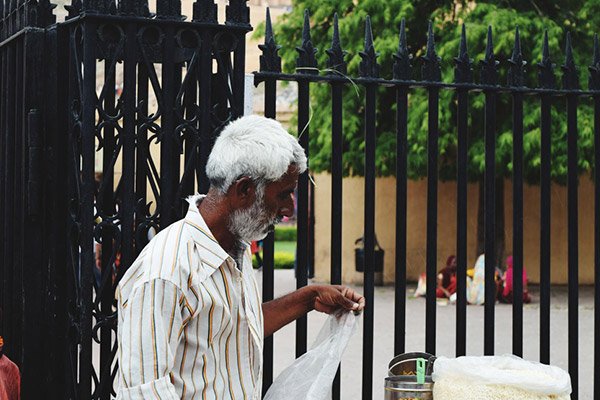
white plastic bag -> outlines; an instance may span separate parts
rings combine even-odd
[[[340,314],[330,315],[321,329],[311,349],[296,360],[277,377],[266,394],[264,400],[325,400],[329,398],[333,380],[345,349],[351,336],[355,332],[359,315],[355,315],[351,312],[344,312]]]
[[[441,400],[461,398],[465,400],[476,399],[486,400],[515,398],[524,399],[563,399],[568,400],[571,392],[571,384],[569,374],[558,367],[527,361],[512,355],[490,356],[476,357],[466,356],[453,359],[442,357],[437,358],[435,362],[432,377],[434,382],[433,395],[436,400]]]

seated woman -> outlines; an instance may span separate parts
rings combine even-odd
[[[504,283],[502,291],[499,297],[500,302],[507,303],[513,303],[513,258],[512,256],[508,256],[506,260],[507,269],[504,276]],[[531,303],[531,297],[528,292],[527,285],[527,276],[525,268],[523,266],[522,282],[523,280],[523,303]]]
[[[436,298],[450,298],[452,294],[456,293],[456,279],[457,267],[456,258],[454,255],[450,255],[447,260],[446,265],[440,272],[437,277],[437,281]]]

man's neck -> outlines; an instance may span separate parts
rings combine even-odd
[[[197,206],[200,213],[205,222],[219,244],[227,253],[231,255],[237,253],[238,241],[235,237],[229,230],[229,212],[227,208],[227,205],[221,196],[220,196],[211,189],[207,195]]]

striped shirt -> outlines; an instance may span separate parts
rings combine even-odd
[[[195,196],[190,201],[190,206],[186,217],[163,230],[152,239],[122,278],[117,291],[118,313],[118,334],[119,380],[118,399],[260,399],[262,373],[263,319],[259,290],[253,275],[249,250],[245,251],[241,268],[219,245],[195,206],[203,197]]]

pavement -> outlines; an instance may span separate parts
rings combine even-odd
[[[389,361],[393,358],[394,316],[394,287],[376,287],[374,319],[375,329],[373,368],[373,399],[382,400],[384,379]],[[593,300],[593,287],[581,287],[579,301],[579,400],[593,399],[593,349],[594,345]],[[551,364],[568,370],[568,316],[566,287],[552,287],[551,304]],[[342,363],[341,398],[351,400],[359,399],[362,391],[362,338],[363,328],[361,319],[361,325],[347,347]],[[411,297],[412,290],[408,290],[406,316],[407,323],[406,351],[425,351],[425,299]],[[455,353],[456,306],[449,304],[437,303],[437,355],[453,357]],[[539,361],[539,297],[537,288],[531,287],[533,302],[524,306],[524,359]],[[295,324],[289,324],[274,335],[274,377],[294,361],[295,351]],[[495,310],[495,354],[510,354],[512,347],[512,305],[497,304]],[[467,306],[467,355],[483,355],[484,306]],[[279,297],[296,289],[292,270],[276,270],[275,275],[275,296]],[[327,316],[313,311],[308,318],[308,328],[309,348]],[[362,286],[353,288],[362,292]],[[262,279],[258,271],[258,283]]]

